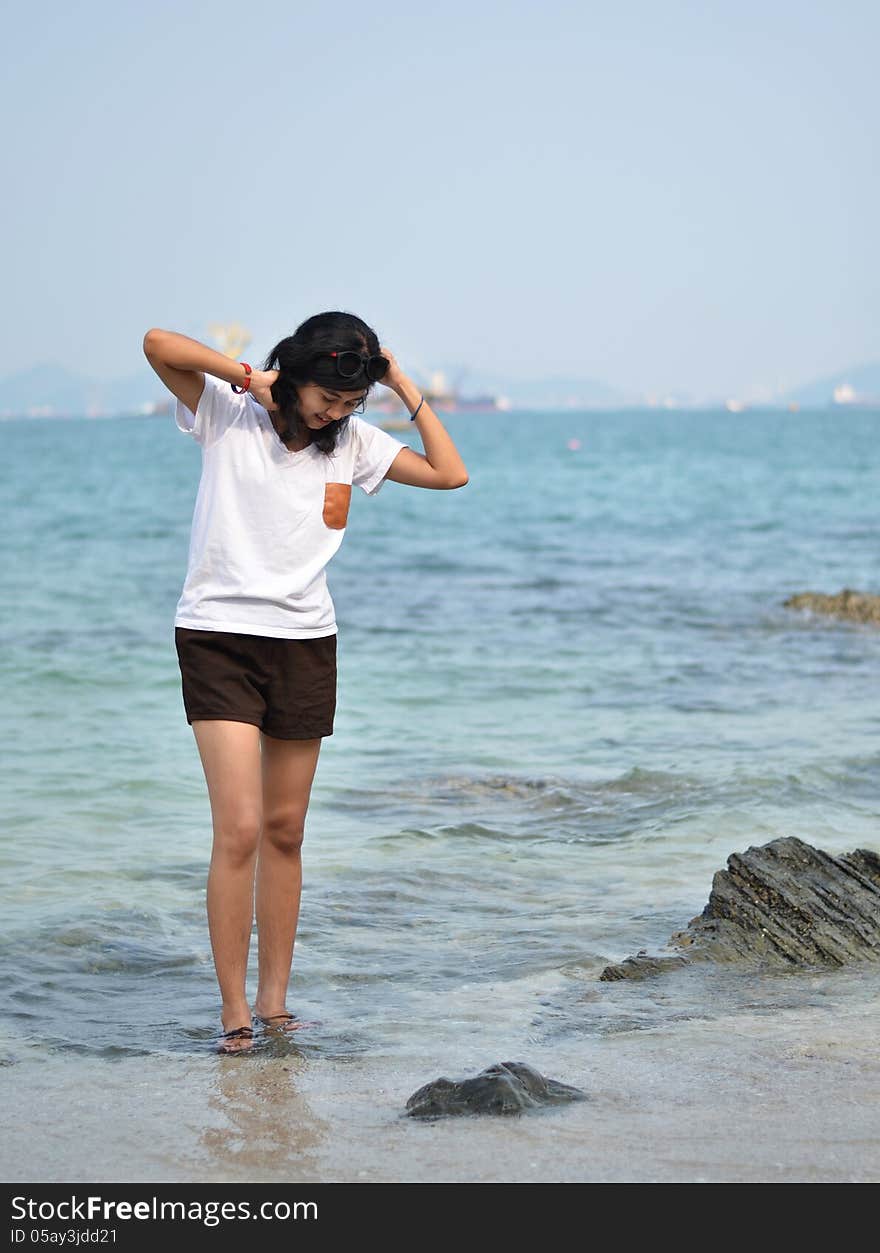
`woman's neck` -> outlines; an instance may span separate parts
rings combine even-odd
[[[285,437],[284,432],[286,427],[273,411],[269,415],[277,434],[289,451],[301,451],[308,447],[311,442],[310,432],[306,436],[294,437]]]

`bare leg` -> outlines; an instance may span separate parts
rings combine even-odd
[[[252,1025],[246,994],[247,959],[253,921],[255,865],[262,823],[262,777],[259,727],[244,723],[220,720],[205,720],[192,723],[207,782],[212,813],[214,839],[207,888],[208,923],[216,971],[222,999],[221,1019],[225,1031]],[[231,1047],[250,1048],[250,1042],[243,1039]]]
[[[256,877],[256,905],[259,961],[259,979],[255,1010],[260,1017],[268,1019],[284,1013],[299,912],[302,879],[301,852],[307,808],[322,740],[282,740],[262,735],[263,794],[263,823]]]

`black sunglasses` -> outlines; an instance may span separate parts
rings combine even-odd
[[[327,354],[335,361],[337,374],[341,377],[347,379],[352,378],[364,371],[369,381],[378,381],[382,379],[390,366],[388,360],[381,355],[363,355],[354,351],[341,351]]]

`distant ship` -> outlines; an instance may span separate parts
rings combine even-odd
[[[459,385],[449,387],[443,372],[436,372],[431,375],[429,385],[423,394],[432,407],[446,412],[467,411],[492,411],[509,409],[510,403],[505,397],[492,394],[464,395]]]
[[[441,413],[506,411],[510,408],[510,402],[506,397],[490,394],[465,395],[456,387],[449,386],[443,373],[438,371],[431,374],[429,385],[423,389],[424,400],[434,409]],[[379,424],[384,430],[403,430],[409,427],[409,417],[399,415],[400,401],[395,397],[387,395],[370,401],[370,408],[380,411],[390,412],[395,415]]]
[[[849,382],[842,382],[833,389],[832,402],[834,406],[852,409],[873,408],[880,406],[880,397],[859,393]]]

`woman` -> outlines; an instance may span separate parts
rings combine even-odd
[[[301,1025],[285,1006],[301,895],[301,846],[308,803],[322,738],[332,733],[336,682],[336,622],[324,572],[342,541],[353,483],[372,496],[386,479],[422,488],[451,489],[467,483],[467,472],[449,434],[390,353],[361,319],[347,313],[323,313],[311,318],[275,347],[261,371],[181,335],[154,328],[145,335],[144,350],[154,370],[177,399],[176,424],[203,445],[203,470],[194,514],[187,576],[174,623],[185,708],[196,739],[208,787],[213,823],[213,845],[207,888],[209,931],[222,1000],[220,1053],[250,1050],[254,1033],[245,987],[249,942],[256,907],[259,977],[253,1016],[268,1026],[291,1031]],[[377,380],[400,396],[417,426],[425,451],[419,454],[357,416]]]

